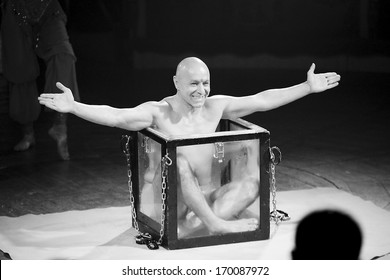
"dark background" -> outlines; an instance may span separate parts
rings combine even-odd
[[[314,94],[272,111],[255,113],[246,119],[269,130],[271,134],[271,144],[279,147],[283,154],[282,164],[278,168],[278,190],[285,190],[332,185],[376,202],[381,207],[390,209],[389,172],[390,146],[389,122],[390,54],[389,0],[198,0],[194,1],[176,0],[61,0],[68,17],[69,36],[77,57],[76,69],[82,102],[89,104],[106,104],[118,107],[131,107],[150,100],[158,100],[175,93],[172,79],[177,63],[186,56],[193,55],[202,58],[211,70],[211,94],[249,95],[270,88],[290,86],[304,81],[311,62],[317,62],[316,72],[337,71],[342,77],[340,85],[336,88],[321,94]],[[60,161],[56,152],[55,142],[46,134],[51,124],[50,115],[44,109],[35,125],[37,144],[24,153],[14,153],[12,148],[21,136],[18,127],[8,116],[8,94],[6,81],[0,78],[0,215],[18,216],[29,213],[35,214],[101,207],[128,205],[128,196],[125,158],[120,149],[121,130],[92,124],[74,116],[69,116],[68,141],[71,158],[69,162]]]
[[[183,52],[192,52],[198,56],[228,53],[244,56],[266,53],[282,56],[288,56],[301,54],[320,55],[351,54],[357,55],[380,54],[389,55],[390,20],[388,16],[390,9],[389,0],[297,0],[293,1],[279,0],[200,0],[194,1],[172,0],[157,1],[147,0],[131,0],[123,1],[96,0],[73,1],[64,1],[69,18],[69,31],[81,34],[92,33],[101,38],[98,42],[97,48],[114,48],[121,51],[120,56],[127,55],[132,57],[132,52],[153,52],[178,55]],[[83,55],[88,50],[80,48],[79,55]],[[74,40],[74,44],[78,46],[78,40]],[[106,52],[105,56],[113,55]]]
[[[249,119],[278,133],[279,121],[302,115],[302,122],[324,111],[341,110],[363,113],[376,121],[383,121],[387,114],[390,65],[388,65],[390,53],[390,1],[384,0],[261,0],[199,0],[195,1],[175,0],[154,1],[150,0],[60,0],[68,16],[68,28],[71,41],[78,59],[76,66],[82,101],[91,104],[107,104],[120,107],[131,107],[148,100],[157,100],[174,93],[172,79],[177,63],[186,56],[193,55],[202,58],[210,67],[212,79],[212,94],[222,93],[236,95],[252,94],[268,88],[283,87],[304,81],[311,62],[317,62],[317,72],[337,71],[342,77],[341,86],[325,95],[312,96],[280,109],[264,114],[257,114]],[[6,82],[2,79],[0,85],[0,154],[11,154],[13,146],[20,136],[17,125],[8,117],[8,99]],[[38,124],[49,125],[46,115],[43,110]],[[75,121],[73,115],[69,122]]]

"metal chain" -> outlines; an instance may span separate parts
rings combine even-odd
[[[273,209],[270,214],[270,219],[275,221],[275,222],[277,226],[280,221],[286,221],[290,219],[289,215],[285,212],[281,210],[278,210],[276,204],[276,175],[275,177],[276,169],[276,165],[278,165],[281,161],[281,157],[282,157],[280,149],[277,147],[273,147],[269,149],[270,155],[270,159],[271,181],[271,189],[272,199]],[[275,150],[279,153],[280,157],[275,157],[273,150]]]
[[[134,227],[137,232],[142,238],[146,238],[147,240],[151,240],[152,236],[148,233],[144,233],[139,230],[139,228],[135,206],[135,201],[133,192],[132,175],[131,168],[130,153],[129,144],[131,137],[126,135],[122,137],[126,139],[125,147],[123,151],[126,156],[127,164],[128,186],[130,199],[132,218]],[[158,245],[161,245],[164,234],[165,226],[165,220],[166,214],[165,216],[166,206],[166,190],[167,184],[168,166],[172,165],[172,160],[168,157],[168,151],[161,161],[162,165],[161,173],[162,179],[162,202],[161,211],[162,209],[161,216],[161,227],[159,233],[160,234],[159,239],[157,242]]]
[[[271,171],[271,187],[272,201],[273,209],[271,213],[277,213],[276,198],[276,188],[275,169],[275,164],[271,161],[270,167]],[[277,219],[276,215],[271,215],[271,220],[274,220],[277,225],[279,221],[279,219]]]
[[[271,166],[270,164],[271,172],[271,185],[272,203],[272,212],[270,213],[276,213],[276,187],[275,170],[275,165],[271,160]],[[274,219],[276,223],[277,225],[278,223],[278,219],[275,220],[275,215],[273,218],[271,215],[271,219]]]
[[[167,151],[166,154],[162,159],[162,175],[161,173],[162,179],[162,197],[161,216],[161,220],[160,237],[157,243],[161,245],[164,233],[165,226],[166,198],[166,190],[167,184],[166,184],[168,172],[168,166],[171,166],[172,162],[168,155]]]
[[[129,144],[131,137],[127,136],[123,136],[127,139],[126,140],[124,152],[126,156],[127,164],[128,185],[128,186],[131,208],[132,218],[134,226],[134,227],[138,233],[142,235],[142,234],[139,230],[139,226],[137,220],[136,210],[134,205],[135,201],[133,193],[132,176],[131,166],[130,153]]]

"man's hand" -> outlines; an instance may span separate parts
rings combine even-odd
[[[62,83],[57,82],[56,85],[63,93],[45,93],[41,94],[38,98],[40,104],[44,105],[49,108],[62,113],[68,113],[72,111],[74,102],[74,98],[72,93],[70,89],[61,84]]]
[[[318,92],[320,92],[336,87],[339,83],[341,76],[334,72],[323,73],[317,74],[314,73],[315,68],[315,64],[313,63],[307,73],[307,82],[310,87],[310,91],[313,93]]]

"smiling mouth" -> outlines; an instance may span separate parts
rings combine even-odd
[[[205,98],[207,96],[205,95],[197,94],[193,94],[190,96],[194,99],[196,99],[200,100]]]
[[[208,93],[203,94],[199,93],[195,93],[191,94],[191,97],[195,99],[202,99],[207,97],[208,95]]]

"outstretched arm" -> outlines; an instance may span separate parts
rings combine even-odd
[[[258,111],[267,111],[284,105],[299,99],[311,93],[321,92],[336,87],[339,83],[341,76],[334,72],[315,74],[314,72],[315,68],[315,64],[313,63],[307,73],[307,81],[297,85],[285,88],[268,90],[260,92],[254,95],[242,97],[233,97],[223,96],[215,97],[221,99],[225,106],[223,116],[225,118],[233,118],[242,117]]]
[[[90,105],[81,103],[74,100],[71,90],[58,82],[56,85],[62,92],[61,94],[53,93],[43,93],[38,97],[39,103],[49,108],[62,113],[71,113],[88,121],[98,124],[113,127],[117,127],[128,130],[139,130],[151,126],[153,122],[153,109],[152,102],[142,104],[134,108],[124,109],[115,108],[105,105]]]

